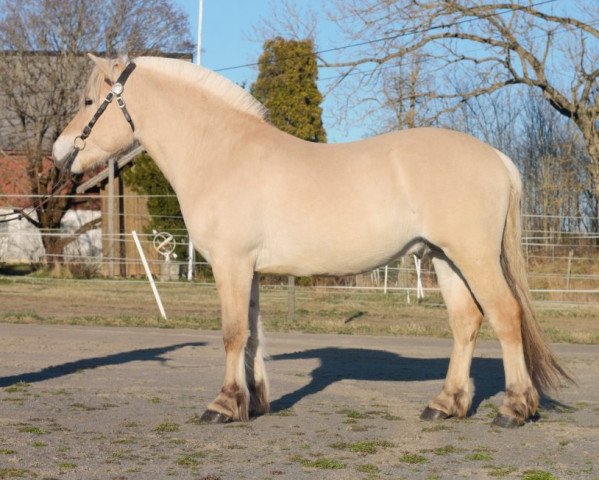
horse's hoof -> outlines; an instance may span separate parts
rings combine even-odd
[[[217,424],[228,423],[232,422],[234,420],[232,418],[222,413],[211,410],[206,410],[201,417],[200,420],[201,423],[213,424]]]
[[[525,424],[524,420],[520,420],[514,416],[510,416],[498,413],[494,419],[491,425],[498,426],[504,428],[516,428]]]
[[[431,421],[436,420],[444,420],[450,417],[448,414],[440,410],[433,408],[427,406],[421,414],[420,417],[421,420]]]

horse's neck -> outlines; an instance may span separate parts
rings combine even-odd
[[[190,96],[188,90],[179,91],[174,87],[159,79],[144,83],[136,98],[136,110],[141,113],[141,118],[136,121],[137,137],[176,191],[184,190],[191,178],[203,177],[205,182],[210,180],[206,177],[214,168],[214,162],[221,164],[227,161],[245,140],[250,131],[273,128],[259,119],[237,111],[212,96],[199,94]]]

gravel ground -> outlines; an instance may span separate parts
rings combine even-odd
[[[273,412],[250,422],[225,425],[199,425],[196,421],[220,387],[224,366],[222,343],[218,333],[188,330],[0,324],[0,478],[75,479],[148,479],[175,478],[201,480],[228,479],[376,479],[450,479],[461,478],[598,479],[599,403],[599,346],[555,345],[556,352],[577,378],[578,386],[557,391],[553,402],[546,402],[539,421],[515,430],[502,430],[489,425],[502,398],[503,374],[497,342],[479,342],[471,374],[476,386],[473,415],[464,421],[423,422],[417,417],[429,399],[439,391],[446,372],[451,341],[429,338],[286,334],[268,335],[269,368]]]

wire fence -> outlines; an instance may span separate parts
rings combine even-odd
[[[85,225],[100,218],[103,212],[97,210],[70,210],[63,218],[60,229],[38,229],[28,220],[10,207],[0,207],[0,215],[9,220],[0,224],[0,265],[26,265],[61,264],[67,275],[79,278],[106,277],[144,278],[145,274],[140,256],[128,226],[135,226],[152,274],[163,281],[189,280],[199,282],[213,282],[213,276],[209,265],[199,257],[195,257],[180,216],[172,215],[153,218],[158,219],[181,220],[182,228],[174,228],[167,232],[149,232],[150,218],[145,209],[115,212],[115,226],[111,234],[104,223],[85,231]],[[530,214],[524,216],[523,248],[528,265],[530,286],[535,300],[563,305],[599,305],[599,231],[587,231],[583,225],[589,224],[586,217]],[[441,299],[431,261],[425,258],[421,263],[411,255],[364,274],[331,278],[297,279],[297,287],[315,287],[341,291],[368,291],[404,295],[408,303],[425,298]],[[265,276],[263,282],[288,287],[288,278],[280,276]],[[570,227],[546,231],[538,228],[539,222],[549,221]],[[4,205],[23,200],[23,195],[0,195],[0,199]],[[64,247],[59,250],[51,251],[52,241],[63,241]],[[148,200],[140,195],[119,195],[119,201],[129,198]],[[79,200],[86,197],[98,199],[97,195],[76,195]],[[36,219],[35,212],[27,212],[30,217]]]

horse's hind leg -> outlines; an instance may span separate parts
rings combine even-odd
[[[221,303],[221,308],[223,339],[226,354],[224,383],[217,397],[208,406],[202,417],[203,422],[216,423],[223,423],[233,420],[247,421],[249,417],[249,405],[250,395],[246,381],[245,358],[245,350],[248,337],[248,326],[250,295],[253,275],[253,271],[251,267],[244,268],[240,266],[242,262],[229,261],[225,263],[214,262],[213,270]]]
[[[270,409],[269,400],[269,387],[264,364],[263,338],[261,325],[259,299],[259,274],[255,273],[252,283],[249,307],[249,336],[245,350],[245,363],[247,383],[250,395],[250,404],[249,409],[250,415],[257,415],[268,413]]]
[[[445,257],[434,257],[433,263],[442,295],[448,309],[450,325],[453,333],[454,343],[446,379],[440,394],[430,401],[427,407],[422,413],[421,418],[425,420],[439,419],[451,417],[465,417],[469,410],[473,395],[470,379],[470,369],[476,338],[482,321],[483,315],[462,278]]]
[[[477,255],[469,255],[462,252],[476,252],[476,248],[466,249],[462,246],[459,252],[446,251],[465,278],[472,292],[499,339],[502,348],[506,387],[503,403],[493,424],[505,427],[512,427],[524,424],[527,420],[535,415],[539,404],[539,395],[531,380],[525,361],[522,337],[522,310],[507,282],[500,263],[499,253],[488,252]],[[479,242],[479,252],[484,243]]]

